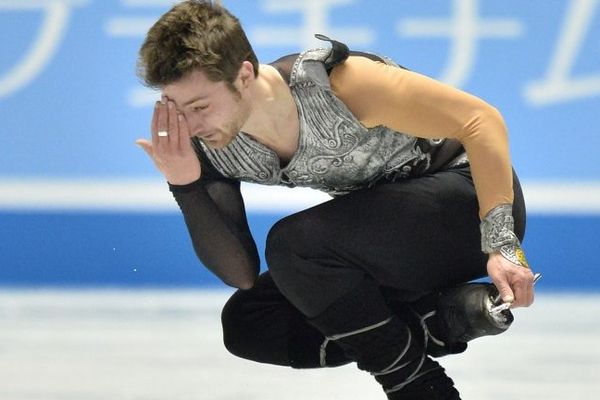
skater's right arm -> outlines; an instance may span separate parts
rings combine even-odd
[[[248,228],[243,200],[241,195],[239,182],[223,178],[208,163],[200,146],[192,142],[183,116],[178,116],[174,108],[169,108],[168,104],[158,103],[155,108],[152,124],[152,143],[142,138],[136,142],[144,149],[167,180],[170,188],[182,212],[196,253],[201,262],[225,283],[231,286],[246,289],[252,287],[258,275],[259,269],[259,260],[257,248]],[[159,131],[166,131],[168,136],[158,136]]]
[[[202,178],[196,182],[182,186],[170,185],[171,190],[183,214],[196,254],[204,265],[228,285],[244,289],[252,287],[258,275],[259,269],[259,260],[257,248],[248,227],[243,201],[240,191],[239,182],[219,180],[204,182]]]

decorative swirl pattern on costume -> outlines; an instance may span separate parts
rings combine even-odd
[[[279,160],[276,154],[251,138],[243,133],[239,133],[231,144],[220,150],[211,149],[201,142],[204,150],[211,163],[224,175],[246,181],[263,184],[272,185],[279,184],[280,179],[279,174]]]

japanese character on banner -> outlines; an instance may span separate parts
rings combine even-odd
[[[598,10],[599,0],[572,0],[565,18],[552,59],[548,68],[544,79],[529,84],[525,90],[525,97],[530,104],[538,106],[576,100],[600,95],[600,73],[577,77],[572,76],[573,65],[581,54],[580,50],[588,34],[590,28]]]
[[[118,38],[137,38],[144,37],[150,28],[156,21],[156,15],[145,15],[141,16],[128,14],[114,16],[108,19],[104,27],[105,32],[108,36]],[[127,97],[127,101],[130,106],[137,108],[152,105],[159,98],[159,94],[155,91],[144,87],[135,87],[129,90]],[[151,8],[162,13],[174,4],[173,0],[121,0],[121,4],[127,9],[137,11],[140,9]]]
[[[301,50],[324,45],[313,37],[314,33],[321,33],[336,38],[340,38],[355,45],[367,47],[373,43],[375,35],[372,29],[362,26],[332,27],[328,18],[335,8],[356,4],[356,0],[264,0],[259,4],[267,14],[280,14],[299,13],[302,17],[300,26],[294,27],[277,27],[261,26],[251,30],[252,42],[258,46],[293,46]]]
[[[475,64],[478,46],[480,39],[499,38],[512,39],[520,37],[523,32],[522,24],[518,21],[512,19],[494,18],[482,18],[479,12],[480,0],[452,0],[452,16],[448,19],[432,18],[410,18],[402,19],[397,25],[397,31],[401,37],[448,37],[451,41],[449,56],[449,60],[446,67],[438,79],[456,87],[462,87],[467,82]]]
[[[0,13],[21,12],[25,11],[30,12],[42,13],[43,17],[41,25],[33,41],[23,54],[18,55],[4,75],[0,76],[0,99],[11,96],[34,81],[49,64],[59,47],[69,23],[72,9],[86,4],[88,0],[0,0]]]

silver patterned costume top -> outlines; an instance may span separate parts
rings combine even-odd
[[[288,164],[282,167],[277,154],[241,131],[230,144],[222,149],[212,149],[202,144],[203,150],[213,166],[224,176],[238,180],[270,185],[300,186],[309,187],[336,195],[371,186],[375,182],[383,178],[392,180],[422,173],[428,170],[431,164],[431,154],[422,150],[418,143],[418,138],[397,132],[383,126],[367,128],[359,122],[341,100],[336,97],[332,91],[324,62],[330,54],[331,49],[317,49],[303,52],[296,60],[291,72],[289,85],[298,110],[300,132],[298,149]],[[444,140],[429,140],[427,146],[430,150],[441,144]],[[386,59],[387,63],[397,66],[393,61]]]

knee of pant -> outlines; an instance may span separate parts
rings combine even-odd
[[[311,247],[310,229],[303,223],[302,219],[295,216],[289,216],[278,221],[270,230],[267,236],[265,254],[268,266],[270,271],[276,274],[282,270],[290,267],[294,256],[304,254],[306,249]]]
[[[223,331],[223,342],[226,349],[231,353],[239,357],[245,358],[244,354],[247,346],[244,341],[243,316],[244,315],[242,293],[237,291],[227,302],[224,307],[221,314],[221,320]]]

